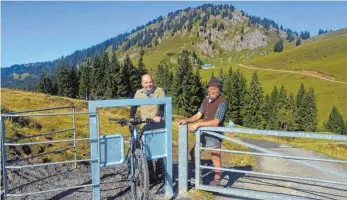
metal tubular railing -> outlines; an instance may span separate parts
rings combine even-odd
[[[343,182],[322,179],[308,178],[265,173],[223,168],[219,168],[207,166],[200,166],[200,150],[217,151],[240,154],[245,154],[259,156],[265,156],[282,158],[286,159],[290,159],[296,162],[342,177],[347,177],[346,173],[341,173],[334,171],[330,171],[320,166],[305,162],[305,160],[325,162],[338,163],[347,164],[346,160],[327,159],[317,158],[310,158],[294,156],[288,156],[275,152],[225,136],[221,134],[215,133],[216,131],[221,132],[231,132],[244,134],[263,135],[269,136],[292,137],[319,139],[343,141],[347,141],[347,136],[341,135],[325,134],[315,133],[297,132],[275,131],[262,130],[220,127],[202,127],[196,131],[195,160],[195,187],[199,189],[224,193],[247,197],[248,192],[252,192],[260,197],[266,197],[266,199],[278,199],[278,197],[285,199],[291,199],[292,196],[256,191],[232,188],[221,188],[203,185],[199,181],[200,169],[206,169],[228,171],[237,173],[258,175],[261,176],[266,176],[291,179],[295,179],[305,181],[311,181],[334,184],[341,185],[347,185],[347,183]],[[262,152],[264,153],[231,150],[200,147],[200,136],[203,130],[205,135],[207,134],[233,142]],[[187,182],[187,171],[186,167],[187,163],[182,160],[187,160],[187,155],[179,155],[179,178],[179,189],[180,193],[187,190],[186,184],[181,182]],[[186,125],[181,125],[179,128],[179,138],[180,144],[179,149],[183,148],[187,148],[187,144],[183,141],[187,141],[187,129]]]
[[[16,197],[26,196],[31,195],[40,194],[50,192],[60,191],[64,190],[75,189],[80,188],[93,186],[97,186],[99,184],[83,184],[85,185],[73,186],[64,188],[60,188],[43,191],[37,192],[26,193],[20,194],[7,194],[7,196]]]
[[[70,131],[75,129],[74,128],[71,128],[62,130],[48,132],[32,135],[20,138],[12,139],[9,141],[13,142],[21,140],[28,139],[32,138],[37,137],[48,135],[59,133],[64,132]]]
[[[239,170],[224,168],[220,168],[205,166],[200,166],[200,168],[207,169],[212,169],[212,170],[216,169],[224,171],[227,171],[239,173],[245,174],[243,173],[258,175],[274,177],[281,178],[285,178],[301,180],[309,181],[313,181],[325,183],[330,183],[334,184],[347,185],[347,183],[343,182],[339,182],[322,179],[305,178],[301,177],[290,176],[273,174],[268,173],[256,172],[249,171],[243,170]]]
[[[230,138],[220,134],[215,133],[210,131],[235,132],[239,133],[258,134],[265,135],[278,136],[293,137],[293,133],[297,132],[273,131],[267,132],[263,130],[249,129],[240,129],[234,130],[237,128],[213,127],[204,127],[199,129],[196,133],[196,150],[195,148],[196,164],[195,174],[196,182],[196,187],[199,187],[200,183],[199,184],[200,168],[212,169],[216,169],[225,171],[229,171],[239,173],[243,173],[259,175],[275,177],[284,178],[303,180],[310,181],[314,181],[326,183],[338,184],[343,185],[347,185],[347,183],[327,180],[297,177],[290,176],[256,172],[252,172],[244,170],[238,170],[232,169],[211,167],[205,166],[200,166],[200,162],[197,161],[200,159],[200,149],[214,150],[215,151],[220,149],[217,149],[200,147],[200,137],[202,130],[206,134],[212,135],[219,138],[226,139],[230,141],[235,141]],[[308,133],[298,132],[301,138],[321,139],[336,140],[347,140],[347,136],[332,135],[312,133]],[[283,158],[298,159],[298,158],[302,160],[302,157],[285,156],[278,154],[265,154],[265,156],[273,156]],[[346,163],[346,161],[339,160],[325,159],[319,159],[319,161],[329,162],[333,161],[337,161],[341,163]],[[311,160],[318,161],[316,158],[307,158],[304,160]],[[316,167],[314,168],[320,169],[322,168]],[[225,149],[224,152],[228,152]],[[250,151],[246,154],[251,153]],[[341,175],[334,173],[332,174]]]
[[[4,143],[5,146],[19,146],[28,145],[45,144],[49,144],[58,143],[67,142],[82,141],[93,140],[97,140],[97,138],[82,138],[80,139],[76,139],[60,140],[53,141],[39,142],[35,142],[19,143]]]
[[[6,166],[6,169],[17,169],[33,167],[43,166],[54,165],[61,164],[65,164],[77,162],[95,161],[99,160],[97,159],[83,159],[81,160],[73,160],[69,161],[55,162],[39,164],[28,165],[18,166]]]
[[[229,152],[227,153],[244,154],[249,155],[262,156],[275,157],[292,159],[299,160],[305,160],[318,161],[327,162],[338,163],[347,164],[347,161],[343,160],[326,159],[312,158],[300,157],[292,156],[276,155],[260,153],[251,152],[243,151],[230,150],[222,149],[217,149],[202,147],[199,148],[202,150],[214,151]]]
[[[24,161],[39,157],[50,154],[62,152],[72,148],[74,147],[72,146],[64,148],[63,148],[47,152],[31,156],[26,158],[18,159],[7,160],[7,162],[15,163]]]
[[[3,181],[3,193],[5,197],[10,196],[24,196],[44,193],[48,192],[65,190],[86,187],[90,186],[94,187],[100,185],[100,183],[96,183],[84,185],[74,186],[49,190],[28,193],[22,194],[12,194],[8,193],[7,174],[7,169],[19,169],[31,167],[39,167],[51,165],[74,163],[75,169],[78,162],[87,162],[85,161],[93,162],[97,161],[100,167],[100,151],[98,150],[98,154],[99,156],[95,159],[85,159],[77,160],[77,149],[76,141],[97,141],[98,149],[100,149],[100,132],[98,129],[97,133],[96,138],[76,138],[76,121],[75,115],[86,114],[92,115],[96,115],[97,124],[99,124],[99,117],[98,113],[88,112],[75,112],[74,106],[65,106],[63,107],[49,108],[45,109],[29,110],[17,112],[6,113],[1,115],[1,145],[2,163],[1,163],[3,171],[2,175]],[[12,142],[6,142],[5,135],[5,122],[4,124],[5,117],[11,118],[12,117],[54,116],[58,116],[61,115],[72,115],[73,124],[72,128],[56,131],[49,132],[28,136],[27,137],[10,140]],[[52,151],[32,156],[27,158],[16,160],[11,160],[7,161],[6,154],[6,146],[16,146],[31,145],[44,144],[61,143],[64,142],[73,142],[73,146]],[[18,162],[38,157],[52,153],[63,152],[63,151],[74,147],[74,160],[66,161],[37,164],[16,166],[7,165],[6,162]],[[12,143],[13,141],[17,141],[45,135],[53,134],[62,132],[71,131],[72,129],[74,132],[73,139],[38,142]],[[32,114],[22,114],[20,113],[36,112],[61,109],[65,109],[67,108],[72,108],[72,113],[54,113]]]
[[[7,114],[16,114],[25,113],[34,112],[38,112],[52,110],[56,110],[63,109],[72,108],[75,106],[64,106],[60,107],[49,108],[39,109],[29,110],[14,112],[10,112]]]

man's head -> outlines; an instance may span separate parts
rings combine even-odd
[[[154,82],[151,76],[152,75],[146,74],[142,76],[142,86],[145,90],[150,91],[154,88]]]
[[[220,91],[222,86],[220,82],[217,78],[213,77],[212,77],[208,84],[208,94],[209,98],[213,100],[217,98],[220,94]]]

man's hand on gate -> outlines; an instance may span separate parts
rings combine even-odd
[[[160,122],[161,121],[161,117],[159,116],[157,116],[153,118],[154,122]]]
[[[183,119],[179,121],[179,125],[182,125],[187,124],[187,119]]]
[[[200,127],[199,123],[195,123],[197,124],[192,125],[189,129],[190,132],[194,132]]]

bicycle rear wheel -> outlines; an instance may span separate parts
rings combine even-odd
[[[133,197],[134,200],[149,200],[149,177],[147,161],[144,152],[140,149],[135,149],[135,151],[133,155],[133,161],[134,167],[133,165],[134,175],[133,180],[131,183],[131,189]]]

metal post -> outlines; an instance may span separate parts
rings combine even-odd
[[[8,196],[7,195],[7,174],[6,163],[7,159],[6,152],[6,146],[4,145],[5,141],[5,119],[2,115],[1,118],[1,137],[1,156],[2,160],[1,164],[2,170],[3,185],[4,197]]]
[[[188,151],[188,128],[187,124],[183,125],[179,125],[179,147],[178,145],[179,161],[179,185],[178,190],[179,188],[179,193],[183,193],[187,192],[188,188],[188,162],[188,155],[187,157]]]
[[[76,147],[77,149],[76,145],[77,147],[76,142],[76,125],[75,118],[75,114],[72,115],[73,119],[73,123],[74,137],[74,158],[75,162],[74,166],[76,170],[77,166],[77,162],[76,164],[77,156],[77,152]],[[72,108],[73,112],[74,114],[75,112],[75,107]]]
[[[91,105],[91,103],[89,100],[89,112],[95,113],[89,115],[90,135],[91,141],[90,139],[90,143],[91,159],[95,160],[91,162],[92,183],[93,184],[92,191],[93,194],[92,199],[95,200],[99,200],[100,198],[100,168],[99,161],[94,159],[99,159],[98,139],[97,120],[96,107]]]
[[[201,131],[199,128],[196,132],[196,136],[195,153],[195,187],[199,187],[200,183],[200,177],[199,179],[200,175],[200,139]]]
[[[173,194],[173,189],[172,185],[173,181],[172,160],[172,102],[171,98],[167,97],[166,99],[165,110],[165,126],[167,135],[166,144],[166,157],[165,162],[166,160],[165,168],[166,166],[165,179],[165,191],[167,196],[172,196]]]

